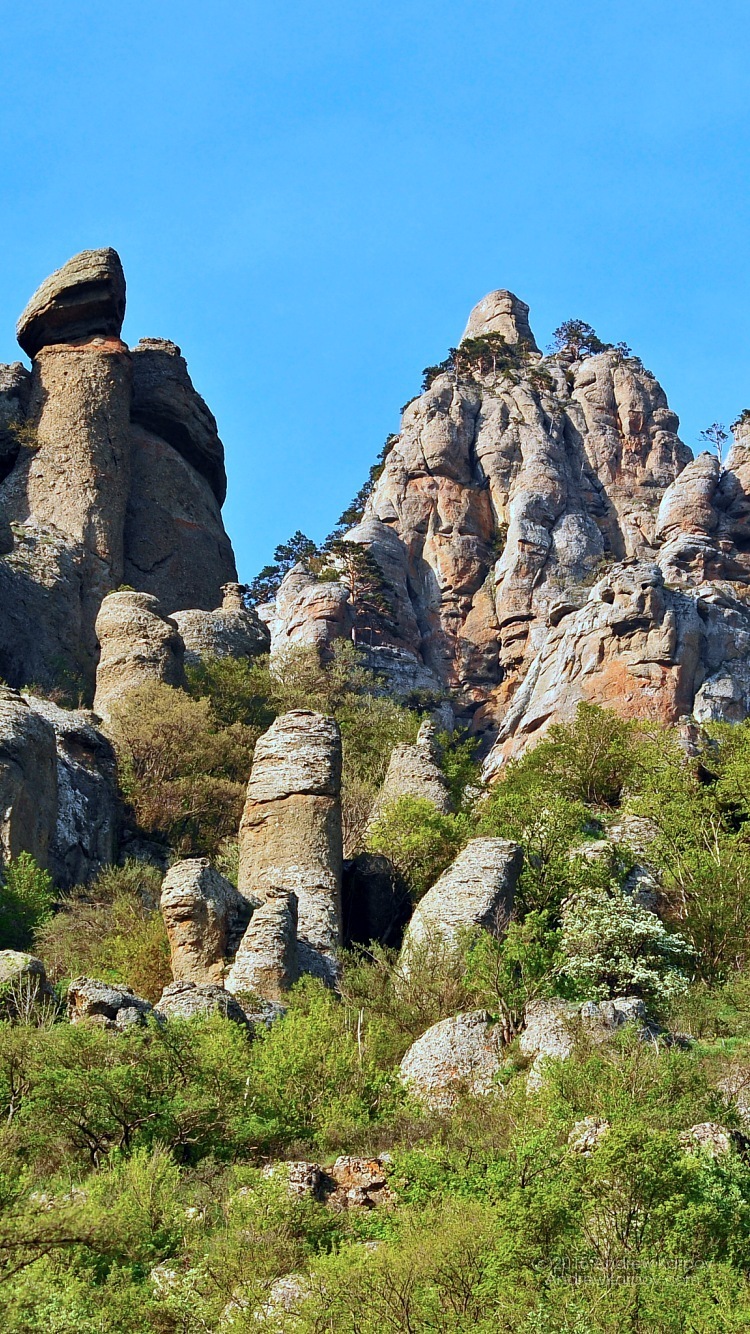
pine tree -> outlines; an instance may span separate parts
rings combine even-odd
[[[274,564],[266,565],[250,583],[245,596],[249,605],[254,606],[272,600],[275,596],[286,574],[298,563],[306,564],[319,553],[315,543],[298,529],[287,542],[278,545],[274,552]]]
[[[377,561],[369,549],[358,543],[334,538],[328,549],[341,567],[341,575],[349,590],[353,617],[352,640],[356,645],[360,631],[369,630],[369,642],[373,643],[373,635],[378,630],[395,630],[395,624],[392,603],[389,595],[390,587]]]

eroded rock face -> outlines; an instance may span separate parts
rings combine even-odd
[[[170,945],[172,974],[176,982],[192,983],[198,986],[223,983],[227,963],[235,954],[259,900],[247,898],[238,892],[230,882],[213,869],[206,858],[182,860],[169,869],[162,884],[160,905]]]
[[[478,1010],[456,1016],[433,1025],[409,1048],[400,1065],[400,1077],[405,1086],[428,1108],[439,1111],[449,1110],[463,1094],[489,1094],[495,1086],[495,1078],[502,1063],[502,1042],[499,1030],[486,1011]]]
[[[165,988],[155,1007],[155,1013],[165,1019],[189,1019],[220,1013],[225,1017],[243,1025],[247,1024],[247,1018],[242,1008],[230,993],[221,986],[216,984],[199,985],[188,980],[176,980]]]
[[[30,707],[29,703],[14,691],[0,686],[0,853],[4,862],[24,851],[29,852],[42,867],[48,867],[50,846],[55,837],[58,803],[57,760],[55,730],[49,721]]]
[[[141,339],[133,351],[133,388],[132,411],[133,421],[171,445],[207,480],[220,506],[226,497],[226,478],[223,446],[219,438],[215,419],[205,402],[195,390],[179,347],[165,339]]]
[[[57,755],[57,809],[55,827],[49,844],[48,865],[57,886],[64,888],[90,880],[102,866],[116,861],[122,811],[117,782],[116,758],[110,741],[96,725],[96,716],[86,710],[65,710],[47,700],[28,695],[27,700],[36,714],[46,720],[54,730]]]
[[[644,1003],[639,997],[628,996],[606,1001],[569,1002],[559,998],[537,999],[526,1005],[525,1027],[518,1040],[521,1053],[534,1059],[528,1075],[529,1089],[538,1089],[543,1081],[546,1060],[565,1060],[572,1054],[577,1039],[584,1034],[589,1042],[602,1043],[627,1022],[638,1025],[643,1036],[648,1037],[654,1032],[648,1021]]]
[[[324,974],[334,967],[335,953],[341,942],[341,906],[342,846],[340,795],[341,769],[341,738],[335,719],[300,709],[280,716],[257,742],[240,829],[240,865],[238,882],[241,892],[267,900],[270,890],[293,891],[297,897],[301,971],[322,968]]]
[[[100,647],[100,657],[96,675],[95,713],[106,719],[117,702],[139,687],[153,680],[176,688],[184,684],[184,647],[175,622],[162,613],[158,599],[146,593],[123,591],[109,594],[102,603],[96,622],[96,632]]]
[[[125,311],[125,279],[119,256],[112,248],[82,251],[44,281],[31,298],[17,323],[17,338],[24,351],[33,358],[42,348],[53,343],[87,341],[96,336],[119,338]]]
[[[250,658],[269,649],[270,637],[267,629],[253,608],[245,608],[242,596],[243,586],[233,582],[222,586],[223,601],[220,607],[210,612],[193,609],[174,612],[172,617],[177,625],[185,647],[185,664],[194,667],[206,659],[229,657]]]
[[[420,946],[437,939],[451,943],[464,931],[480,926],[498,936],[507,926],[522,865],[522,851],[517,844],[499,838],[477,838],[470,841],[436,883],[419,902],[405,932],[401,956],[402,967],[408,968],[410,955]]]

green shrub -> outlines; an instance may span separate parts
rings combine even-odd
[[[427,799],[404,795],[387,804],[380,810],[367,835],[367,849],[386,856],[408,888],[415,901],[422,897],[456,856],[471,836],[471,820],[467,814],[443,814]]]
[[[31,947],[35,929],[50,918],[54,897],[52,877],[40,867],[28,852],[21,852],[17,857],[9,861],[3,871],[0,886],[0,948],[7,949],[25,950]]]

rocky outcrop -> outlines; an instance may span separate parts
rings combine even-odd
[[[145,1024],[150,1016],[154,1015],[154,1007],[147,1001],[139,997],[128,987],[114,987],[93,979],[82,977],[71,982],[67,994],[67,1008],[68,1018],[71,1023],[87,1022],[109,1029],[124,1031],[133,1026]]]
[[[31,376],[19,365],[0,367],[0,588],[5,614],[0,631],[0,673],[15,686],[32,679],[44,687],[59,687],[62,677],[76,680],[91,699],[97,648],[94,625],[103,596],[123,583],[161,598],[167,608],[216,608],[222,585],[236,578],[233,555],[219,515],[225,489],[222,447],[212,415],[192,385],[178,348],[160,340],[145,340],[132,353],[119,338],[125,306],[125,286],[120,261],[113,250],[83,252],[50,277],[35,294],[19,322],[19,341],[33,359]]]
[[[238,883],[241,892],[266,900],[271,890],[293,891],[298,900],[298,931],[301,971],[320,968],[325,975],[335,971],[335,953],[341,942],[341,907],[342,847],[340,795],[341,769],[341,738],[336,720],[308,711],[296,710],[280,716],[257,742],[240,829],[240,862]]]
[[[298,907],[295,892],[268,887],[265,892],[267,897],[255,910],[239,945],[226,979],[227,990],[233,993],[248,993],[269,1000],[279,1000],[299,977],[298,943]]]
[[[606,1120],[592,1116],[588,1116],[574,1123],[568,1137],[568,1146],[574,1152],[588,1158],[596,1149],[606,1136],[610,1128],[610,1123]]]
[[[485,337],[489,334],[500,334],[508,344],[524,343],[533,351],[539,353],[529,322],[529,307],[512,293],[502,288],[490,293],[472,309],[461,341],[473,338]]]
[[[400,1076],[403,1084],[418,1100],[431,1110],[448,1111],[464,1094],[487,1095],[496,1085],[496,1076],[503,1062],[501,1033],[486,1011],[477,1010],[443,1020],[432,1026],[409,1048],[400,1065]]]
[[[183,860],[170,867],[162,884],[160,906],[170,944],[172,973],[175,981],[199,985],[222,984],[228,960],[234,956],[259,900],[243,896],[203,858]]]
[[[519,1038],[519,1048],[523,1054],[533,1059],[528,1079],[530,1089],[538,1088],[543,1080],[545,1061],[550,1059],[565,1060],[571,1055],[579,1038],[585,1037],[588,1042],[601,1043],[626,1023],[636,1023],[645,1037],[651,1036],[654,1030],[648,1023],[644,1002],[638,997],[629,996],[607,1001],[569,1002],[559,998],[533,1000],[526,1006],[525,1027]]]
[[[45,968],[42,960],[26,952],[13,950],[0,950],[0,1017],[14,1017],[36,1003],[53,1000],[54,994],[48,982]]]
[[[711,1122],[697,1123],[679,1135],[680,1145],[689,1152],[700,1152],[711,1158],[720,1158],[735,1150],[746,1156],[750,1145],[750,1140],[741,1132],[735,1129],[729,1129],[717,1123]]]
[[[243,586],[236,583],[227,583],[222,589],[223,599],[220,607],[210,612],[193,609],[173,612],[172,618],[177,626],[185,647],[185,664],[195,666],[207,659],[229,657],[250,658],[270,648],[270,638],[267,628],[253,609],[245,607],[242,596]]]
[[[44,281],[31,298],[18,321],[16,331],[19,344],[30,357],[35,357],[42,348],[51,344],[84,342],[96,337],[119,338],[125,312],[125,278],[119,257],[114,249],[100,249],[80,252]]]
[[[162,614],[158,599],[148,594],[128,591],[110,593],[103,601],[96,622],[96,632],[100,646],[100,657],[96,675],[95,712],[107,720],[114,705],[138,687],[153,681],[176,687],[184,684],[184,646],[174,621]]]
[[[90,880],[101,867],[116,861],[122,812],[117,782],[117,766],[112,744],[96,725],[95,715],[85,710],[62,709],[50,701],[27,695],[26,700],[36,714],[50,724],[54,732],[57,758],[57,803],[55,824],[48,851],[48,865],[57,886],[64,889]]]
[[[3,862],[25,851],[31,854],[41,866],[46,867],[57,824],[58,800],[57,759],[55,731],[51,723],[37,712],[16,692],[0,686],[0,856]]]
[[[221,986],[212,984],[200,985],[184,980],[178,980],[166,986],[155,1007],[156,1016],[165,1019],[191,1019],[197,1017],[204,1017],[218,1013],[235,1022],[247,1025],[247,1015],[232,995]]]
[[[410,957],[419,946],[438,940],[450,943],[457,941],[461,933],[476,928],[483,928],[498,936],[507,926],[522,865],[522,852],[517,844],[498,838],[477,838],[470,841],[436,883],[419,902],[405,932],[401,955],[401,966],[408,969]]]
[[[405,795],[428,801],[441,813],[448,813],[452,808],[449,787],[436,759],[434,728],[430,721],[422,722],[415,745],[401,744],[394,746],[373,815],[373,820],[390,803]]]

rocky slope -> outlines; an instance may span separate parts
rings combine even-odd
[[[471,314],[454,367],[436,375],[426,390],[408,406],[360,522],[346,538],[371,550],[389,583],[394,622],[370,632],[372,659],[398,688],[450,689],[473,729],[499,737],[488,769],[493,774],[504,756],[516,753],[552,719],[569,716],[580,699],[607,704],[628,715],[675,720],[694,711],[699,718],[743,718],[748,712],[750,621],[745,597],[750,568],[750,434],[740,424],[724,468],[708,453],[694,459],[677,434],[678,422],[659,383],[637,358],[615,348],[584,357],[573,347],[542,357],[530,331],[527,306],[510,293],[498,291],[481,301]],[[265,615],[277,650],[292,642],[326,642],[351,632],[352,613],[345,580],[323,583],[296,566]],[[499,367],[471,353],[476,339],[499,333],[507,342]]]

